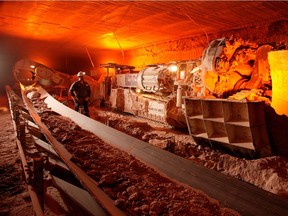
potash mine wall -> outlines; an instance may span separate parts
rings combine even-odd
[[[260,45],[270,43],[272,44],[284,42],[283,43],[287,44],[288,40],[288,20],[280,20],[248,27],[237,28],[230,30],[215,33],[207,34],[203,30],[203,34],[195,37],[188,37],[170,41],[154,44],[148,45],[134,49],[125,51],[125,64],[135,66],[136,70],[140,70],[144,68],[147,64],[167,63],[171,61],[175,61],[190,60],[201,58],[203,50],[208,46],[209,42],[215,39],[224,37],[228,38],[233,37],[237,38],[241,38],[244,40],[249,40],[250,42],[254,42]]]

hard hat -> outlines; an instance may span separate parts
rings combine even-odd
[[[79,72],[78,72],[77,76],[80,77],[84,76],[85,74],[86,73],[81,71]]]

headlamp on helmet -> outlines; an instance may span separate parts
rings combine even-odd
[[[79,77],[83,77],[85,74],[86,73],[81,71],[79,72],[78,72],[77,76]]]

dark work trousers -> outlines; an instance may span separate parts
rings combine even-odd
[[[88,101],[85,100],[85,98],[77,98],[79,99],[74,101],[75,103],[75,109],[78,113],[79,111],[79,107],[82,106],[83,106],[84,110],[84,115],[88,116],[89,118],[90,114],[89,116]]]

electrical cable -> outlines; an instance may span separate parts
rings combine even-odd
[[[207,45],[209,45],[209,40],[207,32],[202,28],[200,28],[204,33],[206,37]],[[189,20],[193,22],[195,24],[199,26],[199,24],[194,21],[196,20],[194,20],[186,13],[184,13],[185,16],[189,18]]]
[[[121,18],[119,22],[120,23],[118,23],[116,28],[113,32],[114,37],[121,51],[124,62],[126,61],[125,58],[125,54],[123,49],[117,37],[116,36],[116,32],[118,29],[121,23],[126,16],[129,11],[132,7],[134,3],[135,2],[132,2],[127,9]]]

